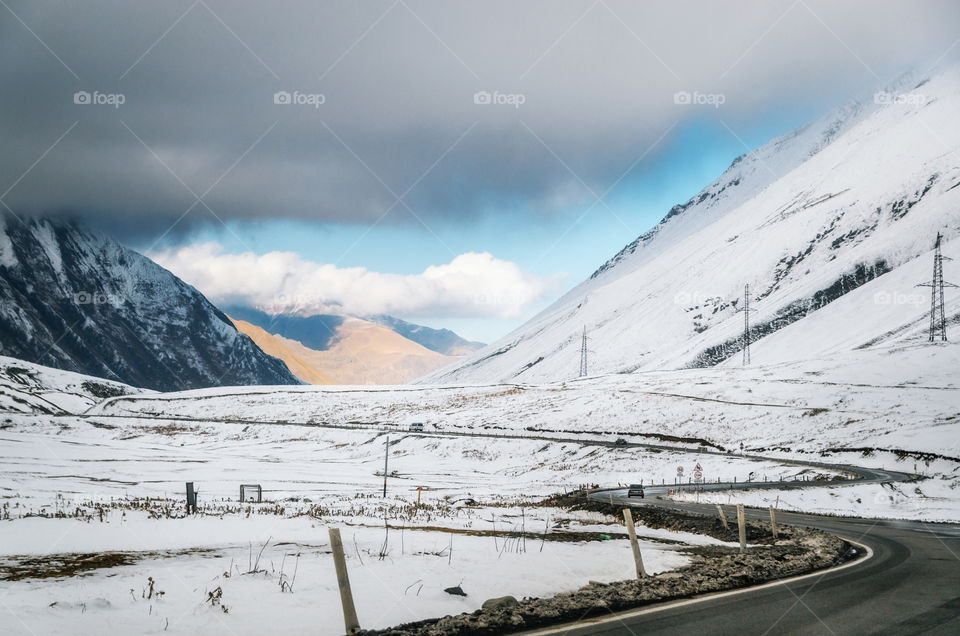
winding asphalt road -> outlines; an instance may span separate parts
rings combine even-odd
[[[836,635],[859,634],[960,634],[960,525],[832,517],[777,511],[777,523],[817,528],[834,533],[860,546],[858,559],[831,569],[801,577],[738,590],[660,604],[531,633],[578,636],[589,634],[817,634]],[[592,496],[606,502],[612,492],[615,503],[626,505],[650,505],[710,515],[717,514],[714,505],[657,500],[669,487],[648,487],[646,500],[628,499],[625,490],[596,493]],[[704,484],[705,490],[812,486],[817,482],[765,483]],[[912,477],[903,473],[857,468],[860,483],[900,480]],[[769,523],[768,511],[746,509],[747,519]],[[727,506],[727,518],[733,516]]]

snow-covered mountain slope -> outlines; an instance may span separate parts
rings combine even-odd
[[[20,221],[8,215],[0,217],[0,354],[36,363],[152,389],[165,390],[231,385],[299,383],[282,362],[265,354],[199,292],[147,258],[103,236],[92,233],[68,221],[36,220]]]
[[[107,398],[147,393],[124,384],[42,366],[7,357],[0,356],[0,412],[11,413],[31,413],[46,414],[81,413],[95,404]]]
[[[587,328],[589,374],[717,365],[743,350],[743,286],[749,284],[753,294],[752,351],[755,362],[808,358],[832,351],[920,336],[919,328],[930,302],[900,301],[904,296],[923,293],[913,285],[931,277],[933,244],[938,230],[945,235],[944,253],[958,255],[954,243],[960,236],[960,68],[956,64],[924,75],[908,75],[865,99],[847,103],[830,114],[735,160],[725,173],[688,202],[674,207],[656,227],[634,241],[585,281],[520,328],[460,363],[425,378],[422,382],[552,381],[578,375],[582,329]],[[960,320],[958,300],[949,294],[948,318],[955,324]],[[960,284],[960,265],[947,263],[945,276]],[[873,279],[873,294],[845,295]],[[774,340],[768,335],[793,325]],[[909,276],[895,273],[909,263]]]
[[[884,345],[815,360],[731,368],[709,368],[643,372],[630,375],[612,375],[545,384],[500,384],[457,387],[431,386],[373,387],[235,387],[107,399],[88,411],[89,416],[162,417],[250,422],[322,423],[349,426],[397,425],[402,431],[411,422],[421,422],[428,431],[505,433],[537,436],[547,434],[566,436],[597,434],[610,441],[618,437],[734,449],[742,442],[752,451],[789,447],[798,453],[817,453],[833,447],[869,447],[960,458],[960,380],[955,371],[960,360],[960,344],[952,342],[929,345],[925,343]]]

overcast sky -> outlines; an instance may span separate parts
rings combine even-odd
[[[612,254],[718,175],[734,157],[825,112],[846,99],[868,94],[904,70],[955,58],[960,48],[960,2],[765,0],[729,2],[493,1],[246,2],[211,0],[44,2],[5,0],[0,5],[0,201],[17,215],[81,213],[134,248],[147,252],[216,300],[258,303],[284,295],[368,313],[387,311],[435,325],[453,325],[473,338],[491,340],[586,276]],[[679,91],[712,95],[712,104],[676,104]]]

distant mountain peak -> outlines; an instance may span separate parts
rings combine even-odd
[[[280,361],[265,354],[247,337],[239,333],[224,315],[195,289],[149,259],[71,220],[43,218],[22,221],[0,214],[0,355],[158,390],[173,390],[237,384],[289,384],[298,382]]]
[[[459,359],[429,349],[393,328],[375,321],[351,316],[302,316],[285,314],[275,315],[243,307],[229,307],[227,311],[239,329],[250,336],[266,351],[284,360],[290,370],[303,381],[314,384],[403,384],[449,364]],[[439,331],[421,327],[421,334],[433,338]],[[419,326],[402,323],[414,331]]]

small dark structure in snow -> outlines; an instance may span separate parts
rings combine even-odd
[[[194,482],[186,482],[186,514],[196,513],[197,507],[197,499],[199,491],[194,489]]]
[[[245,501],[245,495],[247,489],[254,490],[256,491],[256,502],[261,504],[262,500],[262,488],[260,484],[241,484],[240,487],[240,501],[241,503]]]

